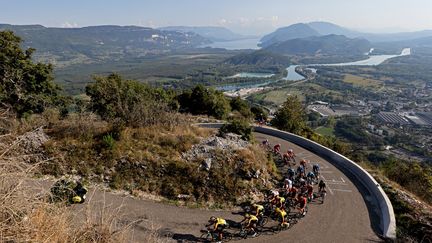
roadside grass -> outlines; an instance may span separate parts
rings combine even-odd
[[[250,193],[255,193],[254,188],[268,189],[271,185],[270,181],[277,172],[263,150],[256,145],[251,144],[248,148],[231,152],[223,151],[217,151],[212,156],[212,166],[210,171],[201,168],[205,158],[196,157],[193,161],[187,161],[182,157],[182,153],[186,152],[205,138],[212,135],[217,131],[202,128],[184,123],[173,126],[155,125],[137,128],[127,127],[120,129],[102,121],[91,113],[72,115],[63,119],[52,120],[45,130],[51,139],[44,146],[45,154],[53,159],[41,165],[39,175],[47,174],[56,176],[67,175],[77,175],[88,179],[93,182],[105,184],[114,189],[130,191],[133,195],[138,195],[142,192],[161,196],[173,202],[178,201],[178,195],[189,195],[183,204],[201,203],[205,206],[220,205],[233,205]],[[255,172],[259,174],[259,179],[252,176]]]
[[[64,204],[49,203],[49,193],[34,179],[35,173],[41,165],[47,163],[50,159],[41,160],[40,156],[29,151],[25,154],[21,148],[27,141],[22,140],[20,135],[35,129],[27,130],[31,127],[28,122],[22,126],[17,126],[20,122],[12,117],[6,117],[7,111],[3,111],[0,120],[2,131],[0,139],[0,242],[94,242],[98,243],[107,242],[131,242],[131,225],[120,224],[120,215],[117,209],[112,210],[108,207],[94,206],[90,201],[85,215]],[[99,208],[104,209],[99,211],[93,208]],[[32,165],[28,162],[31,157]]]

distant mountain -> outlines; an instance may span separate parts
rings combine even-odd
[[[204,27],[182,26],[169,26],[167,27],[163,27],[159,28],[160,30],[171,31],[176,31],[184,33],[194,33],[204,37],[210,40],[218,42],[221,41],[230,41],[244,39],[249,37],[245,36],[235,33],[228,29],[223,27],[208,26]]]
[[[320,36],[321,34],[317,31],[312,28],[308,25],[306,24],[300,23],[298,24],[290,25],[290,26],[277,29],[276,31],[265,36],[260,40],[261,42],[261,46],[263,47],[267,47],[273,44],[278,43],[289,40],[294,39],[309,37],[316,36]]]
[[[32,47],[37,49],[36,57],[50,61],[56,64],[63,62],[90,62],[107,59],[117,59],[127,56],[143,56],[164,53],[169,51],[199,46],[211,42],[207,39],[194,33],[186,34],[173,31],[166,31],[143,27],[131,26],[97,26],[78,28],[49,28],[39,25],[14,25],[0,24],[0,30],[11,30],[24,39],[24,47]]]
[[[293,39],[282,42],[276,43],[270,46],[265,48],[265,50],[274,53],[285,55],[315,55],[319,54],[324,55],[339,55],[343,56],[350,55],[362,55],[370,50],[371,46],[371,43],[365,39],[356,38],[354,39],[348,38],[342,35],[327,35],[323,36],[316,36],[304,38]]]
[[[404,44],[405,42],[405,46],[409,46],[424,47],[432,47],[432,36],[427,37],[419,38],[411,40],[403,41]]]
[[[261,38],[262,46],[266,47],[276,43],[292,39],[335,34],[336,35],[343,35],[350,38],[364,38],[371,42],[397,42],[418,39],[432,36],[432,30],[427,30],[411,32],[391,33],[366,33],[353,30],[328,22],[313,22],[309,23],[304,23],[294,24],[287,27],[280,28],[273,32]]]
[[[367,39],[372,42],[388,42],[405,41],[417,39],[421,38],[430,37],[432,36],[432,30],[425,30],[421,31],[409,32],[393,33],[385,34],[365,33],[360,33],[359,37],[360,36],[361,36]]]
[[[289,58],[282,55],[277,54],[269,52],[265,50],[260,50],[249,53],[243,53],[232,57],[224,61],[225,64],[236,65],[245,65],[268,66],[277,66],[282,65],[284,66],[289,65],[290,61]]]
[[[350,38],[355,37],[360,37],[361,33],[349,29],[332,23],[326,22],[309,22],[311,23],[307,23],[307,25],[316,31],[321,35],[332,35],[330,34],[339,35],[343,35]]]

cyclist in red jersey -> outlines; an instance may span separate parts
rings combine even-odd
[[[273,147],[274,153],[280,153],[281,145],[279,144],[274,145],[274,149]]]
[[[301,164],[305,170],[307,168],[306,163],[307,165],[308,161],[304,159],[303,158],[300,162],[300,166]]]
[[[300,194],[297,201],[298,201],[298,207],[300,214],[304,216],[305,214],[305,209],[307,204],[307,200],[306,197],[305,197],[301,194]]]

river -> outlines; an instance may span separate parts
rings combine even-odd
[[[384,62],[389,59],[402,56],[406,56],[411,55],[411,48],[406,48],[402,50],[401,54],[397,55],[370,55],[368,59],[358,61],[341,63],[323,64],[315,64],[301,65],[301,66],[305,67],[309,67],[332,66],[374,66],[382,64]],[[296,81],[306,78],[296,72],[295,69],[300,65],[291,65],[286,69],[288,73],[286,78],[285,79],[285,80]],[[316,69],[309,68],[312,69],[310,70],[316,71]],[[370,50],[373,51],[373,49]]]
[[[374,66],[379,65],[388,60],[392,58],[411,55],[411,48],[406,48],[398,55],[369,55],[368,59],[358,61],[341,63],[319,64],[294,65],[290,65],[287,69],[287,75],[283,80],[296,81],[300,81],[306,78],[294,70],[299,66],[305,67],[315,73],[319,67],[326,66]],[[268,85],[272,81],[264,80],[260,82],[256,82],[237,84],[232,84],[224,86],[218,87],[219,90],[227,91],[231,91],[250,89],[254,89]],[[240,73],[233,76],[266,78],[265,74],[266,75],[270,75],[272,74],[256,73]],[[372,53],[373,49],[372,50],[368,53]]]

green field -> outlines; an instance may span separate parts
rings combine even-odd
[[[356,86],[365,87],[369,87],[378,88],[382,86],[383,82],[378,80],[367,78],[360,76],[350,74],[346,74],[343,80],[343,81],[347,83],[350,83]]]
[[[327,136],[334,136],[334,130],[333,128],[325,127],[319,127],[315,129],[316,132],[322,135]]]

